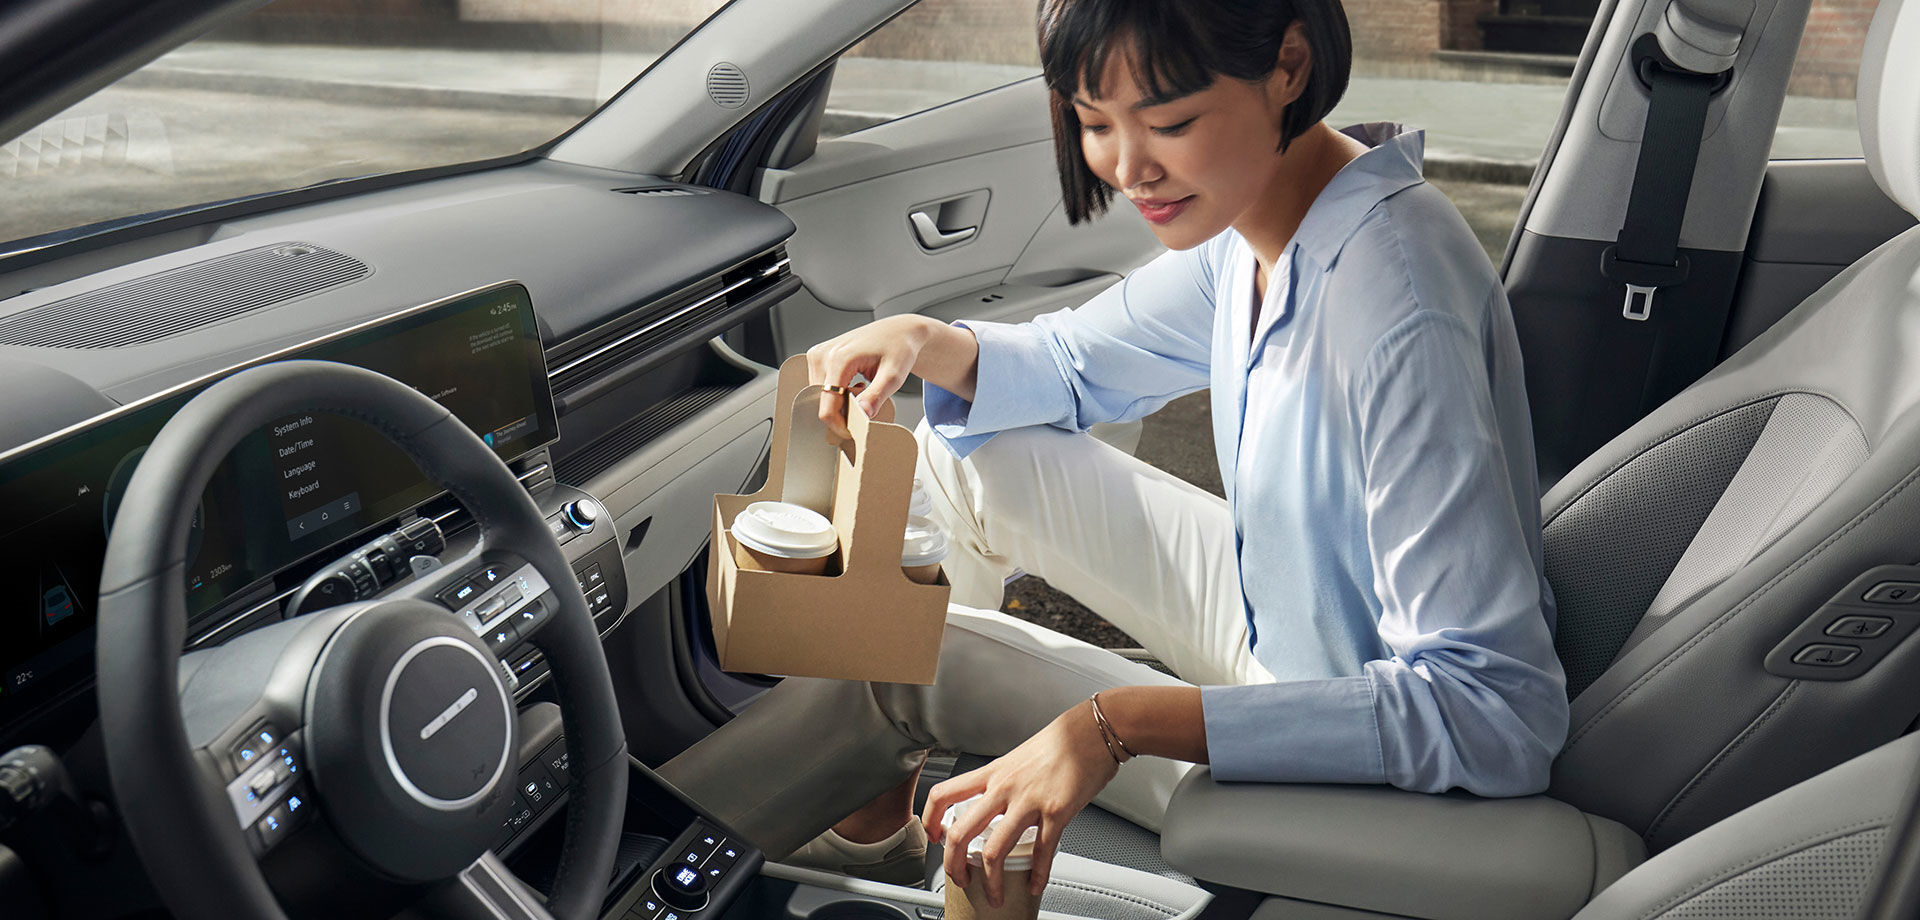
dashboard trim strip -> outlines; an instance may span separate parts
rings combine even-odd
[[[791,264],[791,258],[782,258],[777,262],[760,271],[756,276],[741,279],[702,299],[593,349],[584,354],[548,370],[548,381],[555,381],[564,374],[620,348],[666,324],[709,306],[745,286],[776,275]]]

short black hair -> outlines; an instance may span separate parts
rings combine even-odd
[[[1203,90],[1221,76],[1252,82],[1265,80],[1276,69],[1280,45],[1289,26],[1301,22],[1312,57],[1307,85],[1282,116],[1280,150],[1326,116],[1341,99],[1348,84],[1353,56],[1348,21],[1339,0],[1041,0],[1037,16],[1042,70],[1048,86],[1057,164],[1069,223],[1078,224],[1108,209],[1113,190],[1087,167],[1081,144],[1081,123],[1071,98],[1083,85],[1097,95],[1106,63],[1120,41],[1131,42],[1134,80],[1147,98],[1176,97]]]

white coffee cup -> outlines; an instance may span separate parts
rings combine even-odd
[[[912,483],[909,511],[909,516],[920,517],[926,517],[932,514],[932,502],[920,479],[915,478]]]
[[[736,545],[735,559],[741,566],[785,573],[818,575],[825,574],[838,547],[838,536],[831,521],[824,516],[803,506],[782,502],[763,501],[751,504],[735,517],[731,529]]]
[[[1030,894],[1030,875],[1038,828],[1030,826],[1025,829],[1002,863],[1002,906],[996,909],[990,906],[986,893],[983,849],[986,843],[999,829],[1007,817],[1003,814],[993,817],[985,831],[966,843],[966,857],[969,865],[968,884],[959,887],[949,875],[944,889],[945,915],[948,920],[1034,920],[1038,914],[1041,899]],[[940,823],[947,832],[944,847],[960,845],[952,837],[952,827],[982,796],[977,796],[950,807]]]
[[[949,541],[937,523],[924,516],[910,516],[905,529],[901,564],[904,571],[911,580],[921,584],[937,584],[940,571],[940,564],[949,553]]]

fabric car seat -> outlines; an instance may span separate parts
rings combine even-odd
[[[1920,342],[1920,226],[1887,242],[1842,272],[1755,341],[1571,471],[1543,500],[1545,566],[1559,603],[1557,641],[1573,697],[1570,733],[1553,771],[1549,796],[1633,828],[1656,853],[1748,805],[1908,732],[1920,710],[1920,641],[1906,636],[1920,620],[1920,592],[1898,586],[1920,576]],[[1920,211],[1920,1],[1882,0],[1868,32],[1859,73],[1858,115],[1866,163],[1879,188],[1911,214]]]

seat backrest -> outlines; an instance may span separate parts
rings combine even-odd
[[[1722,366],[1618,437],[1563,478],[1543,501],[1546,567],[1558,601],[1558,643],[1573,698],[1570,737],[1556,764],[1550,795],[1633,828],[1657,851],[1752,803],[1900,735],[1920,713],[1920,639],[1901,638],[1920,618],[1920,605],[1873,605],[1846,593],[1863,615],[1884,615],[1894,626],[1879,638],[1829,642],[1863,648],[1861,662],[1886,654],[1864,669],[1782,666],[1843,611],[1823,606],[1884,566],[1920,564],[1920,228],[1914,228],[1862,258]],[[1881,189],[1912,214],[1920,207],[1920,0],[1881,0],[1864,48],[1858,103],[1868,165]],[[1849,679],[1809,679],[1810,672]]]

